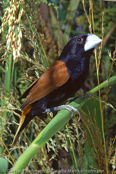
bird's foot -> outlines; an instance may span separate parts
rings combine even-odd
[[[75,112],[78,112],[79,116],[80,114],[80,113],[77,109],[70,105],[60,105],[62,106],[58,106],[53,108],[55,112],[56,111],[59,111],[63,109],[65,109],[72,113],[71,115],[72,117]]]
[[[79,115],[79,121],[81,116],[81,115],[79,111],[77,111],[79,110],[70,105],[60,105],[62,106],[58,106],[51,108],[46,109],[45,112],[52,111],[59,111],[63,109],[65,109],[69,111],[70,113],[71,111],[71,118],[74,114],[75,113],[77,112]]]

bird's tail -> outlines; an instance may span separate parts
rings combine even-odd
[[[19,126],[15,135],[12,145],[13,147],[15,145],[18,139],[21,132],[26,126],[30,121],[32,118],[31,114],[30,116],[29,113],[31,109],[31,105],[30,105],[26,107],[22,112],[20,120]]]

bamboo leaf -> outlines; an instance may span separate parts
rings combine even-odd
[[[89,143],[85,141],[84,146],[84,152],[85,150],[84,157],[85,161],[84,165],[85,169],[91,169],[90,165],[91,166],[95,168],[96,166],[96,164],[94,160],[95,159],[97,158],[96,155],[98,148],[96,148],[96,137],[98,141],[101,140],[103,140],[102,129],[101,113],[100,108],[99,101],[93,98],[92,98],[88,100],[82,107],[83,112],[86,113],[86,116],[82,118],[83,125],[83,129],[85,133],[86,131],[86,137],[88,138],[89,142]],[[96,131],[94,130],[98,130],[97,131],[98,138],[96,135]],[[99,135],[100,132],[100,137]],[[99,130],[99,134],[98,132]],[[91,144],[89,144],[90,142]],[[92,146],[90,145],[92,144]]]
[[[5,159],[1,157],[0,158],[0,174],[5,174],[8,168],[8,161]]]

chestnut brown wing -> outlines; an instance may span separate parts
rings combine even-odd
[[[34,83],[33,88],[31,85],[31,89],[30,87],[25,91],[29,91],[29,92],[26,98],[24,103],[21,108],[22,110],[29,105],[39,100],[47,95],[64,84],[68,81],[69,77],[69,74],[66,67],[65,62],[63,62],[59,60],[57,60],[41,77]],[[28,90],[30,89],[30,91]]]

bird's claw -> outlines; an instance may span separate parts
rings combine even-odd
[[[79,116],[79,121],[81,116],[81,115],[79,111],[77,111],[79,110],[70,105],[60,105],[62,106],[58,106],[51,109],[55,111],[61,111],[59,110],[65,109],[72,113],[71,116],[71,118],[74,114],[74,113],[78,112]],[[50,109],[46,109],[47,112],[49,110],[50,112]]]

